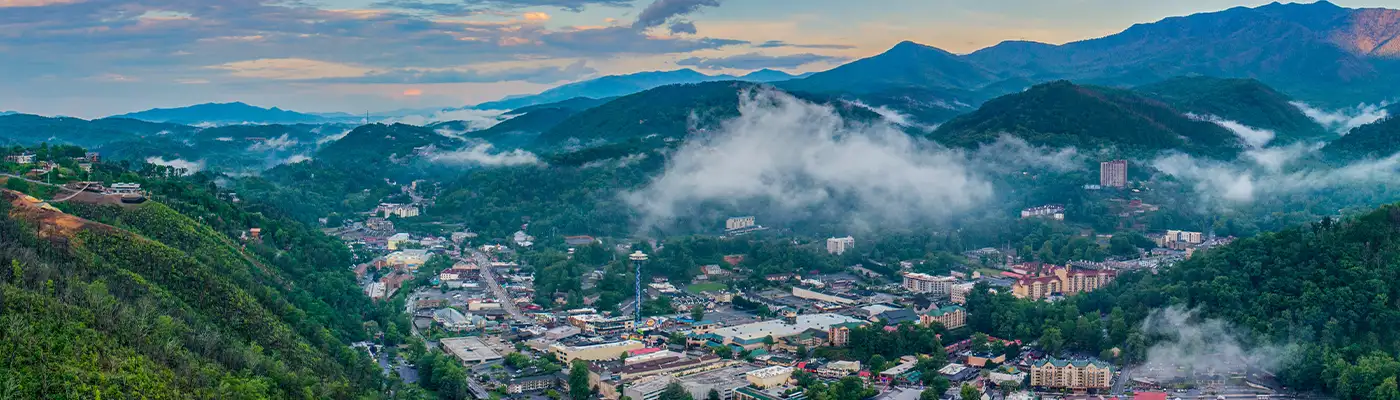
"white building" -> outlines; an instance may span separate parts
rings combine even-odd
[[[975,286],[975,283],[969,282],[967,283],[962,283],[956,284],[951,287],[950,298],[953,303],[960,304],[966,304],[966,296],[972,291]]]
[[[828,253],[838,255],[840,255],[854,247],[854,239],[850,236],[842,238],[828,238],[826,244]]]
[[[450,331],[459,331],[471,329],[473,327],[471,321],[464,315],[455,309],[449,308],[442,308],[434,312],[434,321],[440,324],[446,329]]]
[[[752,371],[745,374],[749,383],[759,388],[763,389],[784,385],[794,372],[794,368],[783,366],[774,366]]]
[[[1065,207],[1058,205],[1046,205],[1043,206],[1028,208],[1021,211],[1021,218],[1025,219],[1032,218],[1050,218],[1056,220],[1064,220]]]
[[[907,290],[917,293],[927,293],[937,297],[942,297],[949,296],[952,290],[952,286],[957,282],[955,277],[947,276],[936,276],[919,273],[904,273],[902,286]]]
[[[755,217],[751,216],[746,216],[742,217],[735,217],[727,219],[725,227],[727,231],[738,230],[753,227],[756,223]]]
[[[518,246],[523,247],[529,247],[533,245],[534,237],[527,234],[523,231],[516,231],[513,236],[513,240]]]
[[[10,163],[23,164],[30,164],[34,163],[35,159],[35,155],[31,153],[22,153],[24,154],[10,155],[6,156],[5,160]]]
[[[415,271],[429,260],[432,255],[428,250],[418,249],[410,249],[393,252],[389,254],[385,257],[385,264],[392,266],[403,266],[411,271]]]
[[[113,193],[120,194],[131,194],[138,193],[141,188],[140,184],[134,183],[114,183],[109,187]]]

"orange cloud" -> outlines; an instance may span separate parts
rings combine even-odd
[[[523,15],[526,21],[537,22],[542,22],[550,20],[551,16],[546,13],[542,12],[528,12]]]
[[[403,97],[404,96],[412,97],[421,96],[424,92],[420,89],[407,89],[402,92]]]
[[[36,7],[60,4],[66,4],[80,2],[85,0],[0,0],[0,8],[13,7]]]

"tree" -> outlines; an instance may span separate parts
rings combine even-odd
[[[1049,354],[1058,354],[1064,345],[1064,340],[1062,334],[1058,328],[1051,327],[1044,330],[1044,331],[1039,341],[1040,346]]]
[[[921,395],[921,400],[923,400],[923,396],[931,392],[934,393],[934,399],[940,398],[951,386],[951,382],[945,377],[940,374],[933,374],[934,378],[924,380],[927,388]]]
[[[673,382],[668,385],[659,396],[657,400],[694,400],[687,390],[678,383]]]
[[[714,348],[714,353],[718,356],[722,358],[729,359],[733,358],[734,354],[733,349],[727,346],[719,346]]]
[[[585,362],[581,360],[575,360],[571,367],[568,381],[569,385],[569,395],[572,400],[588,400],[591,396],[591,392],[589,379],[590,373]]]
[[[935,388],[928,388],[920,393],[919,400],[941,400],[943,392],[935,390]]]
[[[21,283],[23,276],[23,270],[18,260],[12,260],[11,265],[11,273],[10,278],[11,284],[15,285],[19,285]]]
[[[879,354],[874,354],[876,355],[872,355],[868,361],[868,366],[872,374],[873,373],[879,373],[883,368],[886,362],[885,357]]]
[[[707,400],[718,400],[722,399],[720,394],[717,390],[712,388],[708,393],[707,396]]]
[[[960,399],[965,400],[980,400],[982,394],[976,387],[969,384],[964,384],[961,389],[960,394]]]
[[[691,319],[694,321],[700,321],[704,320],[705,314],[705,307],[697,305],[691,308],[690,313]]]

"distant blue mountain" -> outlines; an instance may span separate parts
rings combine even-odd
[[[5,115],[18,114],[18,112],[14,111],[0,111],[0,115]]]
[[[240,102],[232,103],[209,103],[177,108],[155,109],[113,116],[115,118],[124,118],[155,122],[168,122],[192,125],[203,124],[225,125],[230,124],[286,124],[331,122],[332,118],[280,109],[275,107],[269,109],[250,105]]]
[[[707,75],[692,69],[681,69],[673,71],[659,71],[645,72],[623,75],[613,75],[569,84],[550,89],[536,95],[510,96],[498,101],[482,103],[469,108],[485,110],[512,110],[535,105],[559,102],[580,97],[599,99],[625,96],[667,85],[732,80],[759,82],[770,82],[794,79],[801,77],[774,70],[760,70],[741,77],[730,75]]]

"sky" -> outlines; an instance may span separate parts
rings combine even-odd
[[[877,54],[907,39],[962,54],[1008,40],[1031,40],[1057,44],[1111,35],[1134,24],[1153,22],[1166,17],[1266,4],[1259,0],[483,0],[0,0],[0,110],[91,118],[158,107],[235,101],[307,112],[366,112],[470,105],[515,94],[535,93],[561,84],[613,74],[691,68],[710,74],[743,73],[766,67],[796,73],[825,70],[851,60]],[[1342,7],[1395,7],[1394,0],[1336,0]]]

